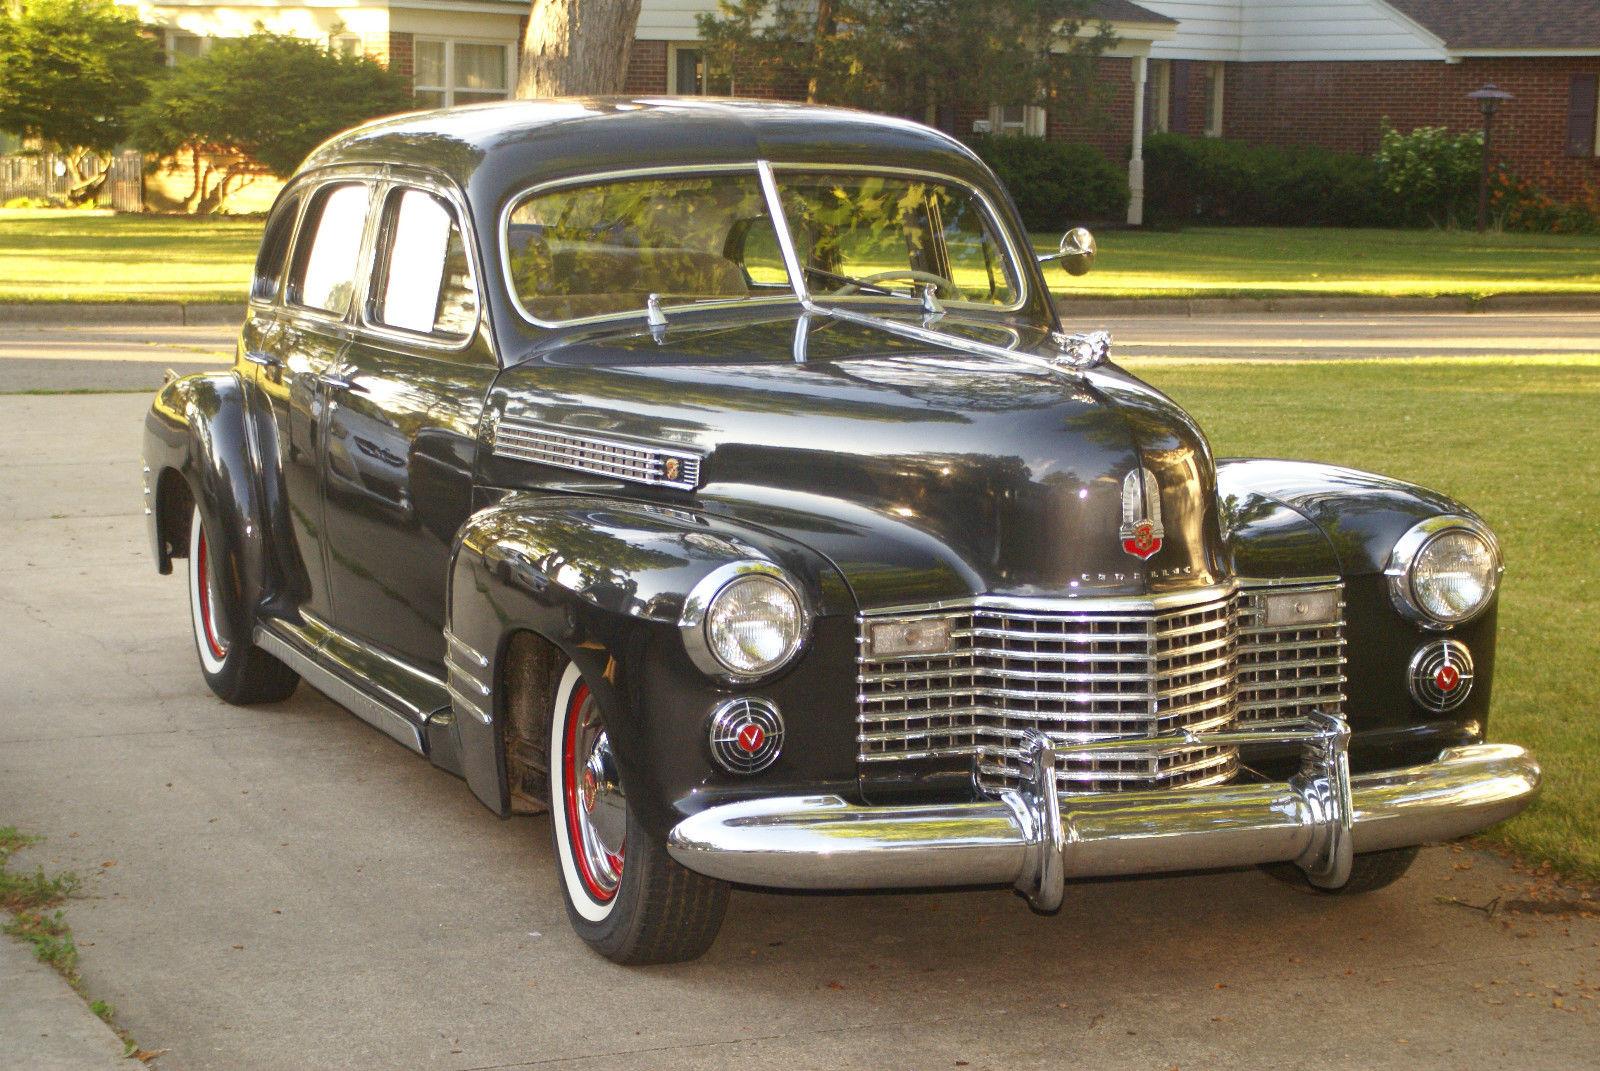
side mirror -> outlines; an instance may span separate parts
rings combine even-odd
[[[1079,276],[1086,274],[1092,267],[1097,251],[1097,244],[1092,234],[1087,228],[1077,227],[1069,230],[1063,235],[1056,253],[1043,255],[1038,258],[1040,263],[1060,261],[1069,274]]]

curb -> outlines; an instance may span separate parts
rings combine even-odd
[[[44,326],[96,324],[119,324],[149,326],[238,326],[243,320],[244,306],[232,303],[105,303],[41,302],[37,303],[0,303],[0,324],[24,326]]]
[[[1220,298],[1080,298],[1054,295],[1059,312],[1076,316],[1198,316],[1273,313],[1356,314],[1600,311],[1600,294],[1500,294],[1481,297],[1453,296],[1423,297],[1336,297]]]

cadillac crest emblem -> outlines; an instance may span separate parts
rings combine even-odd
[[[1164,529],[1162,523],[1159,487],[1152,473],[1142,467],[1129,472],[1124,481],[1122,493],[1122,525],[1119,532],[1124,552],[1146,561],[1159,551],[1163,545]]]

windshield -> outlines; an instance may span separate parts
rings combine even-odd
[[[1004,307],[1014,307],[1019,295],[1013,265],[977,195],[966,188],[933,178],[826,172],[778,172],[777,181],[784,210],[810,291],[817,296],[920,292],[931,284],[940,300]]]
[[[508,216],[505,243],[508,282],[527,315],[546,324],[641,312],[654,294],[663,309],[692,304],[744,302],[764,297],[794,300],[795,292],[757,172],[743,171],[630,178],[537,189],[516,202]],[[940,301],[1015,309],[1021,295],[1017,269],[978,195],[961,185],[931,177],[806,170],[776,173],[779,196],[808,290],[815,297],[882,300],[915,297],[931,285]]]

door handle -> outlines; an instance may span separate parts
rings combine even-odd
[[[283,364],[282,360],[274,354],[258,350],[245,351],[244,358],[247,362],[266,368],[281,368]]]
[[[354,373],[340,372],[326,372],[318,375],[318,381],[324,386],[331,390],[342,390],[360,394],[364,389],[357,379]]]

